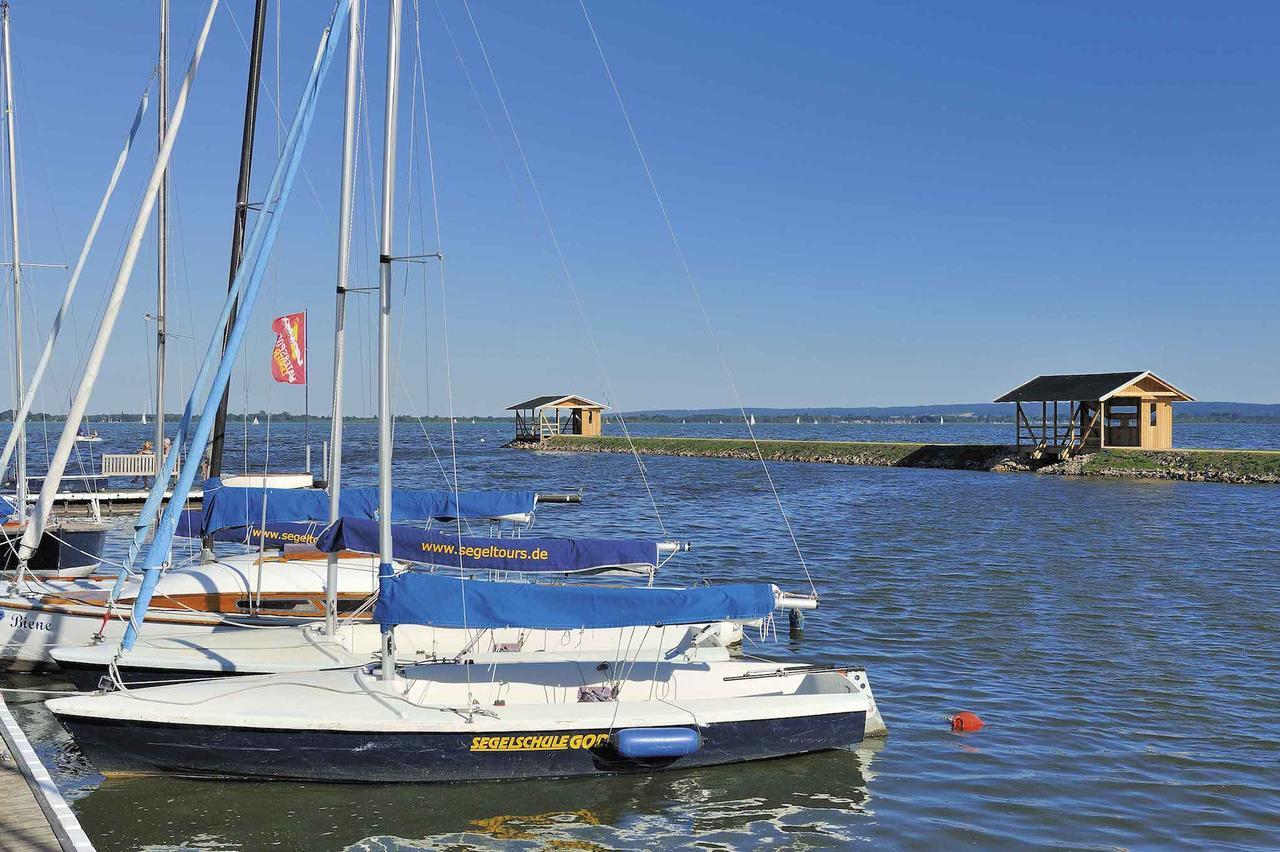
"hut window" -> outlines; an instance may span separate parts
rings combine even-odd
[[[1149,404],[1150,408],[1149,425],[1153,427],[1157,426],[1157,403],[1153,402]]]

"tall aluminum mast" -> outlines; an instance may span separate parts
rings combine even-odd
[[[24,421],[17,420],[17,411],[25,395],[21,299],[22,295],[15,138],[14,103],[10,35],[9,3],[4,1],[0,6],[3,31],[4,73],[4,111],[9,182],[9,211],[11,232],[14,342],[14,426],[19,432],[16,454],[16,495],[19,521],[25,519],[27,504],[27,445]]]
[[[379,494],[379,576],[389,576],[392,571],[392,504],[391,481],[392,447],[392,421],[390,393],[390,373],[393,222],[398,94],[400,54],[401,0],[389,0],[389,13],[383,149],[381,226],[379,256],[380,285],[379,290],[378,414],[379,436],[378,472]],[[383,682],[394,680],[395,660],[391,629],[387,627],[382,634],[381,675]]]
[[[158,471],[165,433],[165,409],[164,404],[167,330],[168,214],[169,177],[167,166],[162,177],[156,204],[157,230],[156,360],[155,413],[154,450]],[[168,66],[169,0],[160,0],[158,79],[157,150],[163,147],[168,128]]]
[[[88,356],[68,412],[66,423],[49,463],[40,495],[19,547],[20,573],[33,553],[42,534],[64,471],[74,446],[76,431],[81,424],[96,381],[140,250],[146,227],[153,212],[161,181],[185,113],[187,102],[208,38],[209,32],[220,0],[211,0],[175,103],[171,126],[146,185],[137,215],[131,229]]]
[[[342,461],[345,307],[348,285],[351,229],[353,216],[354,158],[358,105],[360,41],[359,0],[352,0],[348,21],[348,43],[343,134],[341,190],[338,247],[332,407],[330,468],[327,474],[330,503],[329,519],[331,523],[339,518]],[[329,554],[326,581],[326,633],[333,635],[337,628],[337,590],[338,580],[337,553]]]

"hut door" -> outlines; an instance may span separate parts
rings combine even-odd
[[[1141,447],[1140,436],[1139,415],[1141,410],[1140,399],[1118,397],[1106,403],[1106,445],[1116,447]]]

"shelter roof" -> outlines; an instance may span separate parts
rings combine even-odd
[[[505,410],[521,410],[542,408],[547,407],[577,409],[598,409],[603,410],[609,407],[593,401],[585,397],[573,394],[566,395],[549,395],[539,396],[510,406]]]
[[[994,402],[1067,401],[1097,401],[1106,400],[1141,382],[1154,390],[1149,390],[1145,387],[1140,389],[1161,396],[1169,397],[1171,401],[1192,401],[1193,397],[1162,380],[1149,371],[1129,371],[1125,372],[1048,375],[1038,376],[998,398]]]

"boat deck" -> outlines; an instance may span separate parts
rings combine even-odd
[[[93,846],[41,763],[0,696],[0,762],[0,852],[74,850],[78,852],[92,852]]]

